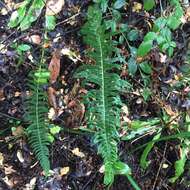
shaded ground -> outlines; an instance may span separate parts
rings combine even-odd
[[[102,164],[101,159],[97,154],[97,148],[93,146],[89,135],[77,134],[72,129],[81,125],[86,125],[78,114],[78,109],[77,104],[73,107],[66,109],[53,121],[65,130],[56,136],[56,140],[53,144],[50,151],[51,159],[51,164],[54,174],[46,180],[43,176],[41,169],[35,159],[25,138],[17,138],[10,129],[13,127],[20,127],[24,128],[28,125],[23,121],[24,109],[23,102],[28,89],[26,85],[28,74],[34,67],[28,58],[24,57],[24,64],[18,65],[19,56],[14,49],[10,46],[16,38],[20,43],[25,41],[24,38],[30,34],[43,34],[41,17],[28,32],[22,33],[7,28],[7,23],[10,15],[0,15],[0,41],[7,46],[8,51],[5,53],[0,53],[0,131],[3,131],[3,135],[0,135],[0,163],[3,158],[3,167],[0,166],[0,189],[5,190],[26,189],[34,183],[36,190],[70,190],[102,190],[106,188],[103,185],[103,175],[101,171]],[[165,64],[159,62],[156,48],[151,54],[149,58],[154,67],[154,71],[151,77],[153,97],[147,102],[142,101],[138,95],[124,94],[121,99],[129,105],[130,119],[147,119],[160,116],[163,105],[167,104],[174,110],[183,111],[185,109],[183,105],[186,99],[186,95],[183,87],[177,91],[173,91],[167,81],[173,80],[178,73],[180,73],[179,68],[186,58],[190,33],[188,23],[175,33],[175,39],[177,42],[177,46],[175,54],[173,58],[167,60]],[[161,142],[156,144],[148,157],[151,163],[146,171],[142,170],[139,165],[139,160],[142,150],[131,153],[136,147],[151,140],[151,135],[137,140],[133,143],[126,143],[122,142],[120,145],[121,158],[128,163],[132,169],[134,178],[143,190],[176,190],[174,189],[186,190],[190,189],[189,184],[188,170],[185,172],[184,177],[175,184],[169,184],[168,179],[174,175],[174,163],[179,157],[179,152],[176,146],[178,141]],[[57,26],[54,32],[47,33],[51,40],[51,47],[46,49],[47,62],[48,64],[51,57],[51,52],[57,49],[70,48],[80,56],[82,61],[86,59],[84,56],[84,49],[79,32],[81,26],[84,22],[86,11],[90,1],[76,1],[67,1],[63,11],[58,15]],[[77,80],[73,79],[73,73],[81,62],[80,60],[75,63],[66,56],[61,57],[61,68],[60,79],[54,84],[54,88],[59,92],[63,89],[61,96],[69,95],[70,101],[74,100],[80,101],[80,93],[72,93],[77,84]],[[132,13],[130,5],[128,10],[126,10],[126,18],[129,24],[146,32],[147,31],[144,12],[136,13]],[[127,190],[132,189],[125,177],[117,176],[111,190]],[[127,80],[131,81],[137,89],[141,87],[140,75],[138,75],[134,78],[127,76]],[[60,24],[66,19],[75,14],[78,7],[81,7],[81,13],[75,19],[73,23],[69,22]],[[39,45],[32,45],[32,54],[35,60],[39,60]],[[79,157],[72,152],[77,147],[84,155]],[[69,166],[69,172],[65,174],[61,169]],[[156,10],[151,14],[156,16],[160,12]],[[166,128],[164,134],[170,134],[170,130]],[[60,36],[59,39],[55,40],[59,32]],[[162,164],[168,164],[165,169]],[[139,39],[137,44],[143,39]]]

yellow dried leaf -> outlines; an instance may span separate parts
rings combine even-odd
[[[0,166],[3,166],[4,158],[2,153],[0,151]]]
[[[60,169],[60,174],[61,176],[66,175],[67,175],[70,170],[70,168],[68,167],[64,167]]]
[[[142,11],[142,4],[137,2],[134,2],[134,5],[132,9],[133,12],[140,12],[141,9]]]
[[[85,155],[83,152],[80,152],[79,148],[76,148],[72,150],[72,153],[77,156],[82,158],[86,156]]]
[[[46,15],[49,15],[50,16],[58,14],[62,9],[65,3],[65,1],[63,0],[48,0],[46,6]]]

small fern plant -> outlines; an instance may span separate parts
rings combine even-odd
[[[129,87],[130,87],[129,83],[121,79],[119,75],[116,73],[120,67],[120,66],[111,62],[111,56],[112,56],[114,47],[113,47],[111,39],[111,35],[106,31],[106,27],[102,19],[102,13],[97,5],[89,7],[88,12],[87,20],[86,24],[82,28],[81,33],[83,36],[84,42],[90,47],[87,51],[87,56],[91,59],[94,64],[88,65],[82,65],[77,72],[75,76],[77,78],[83,78],[83,84],[86,85],[93,84],[94,87],[90,89],[84,98],[84,102],[87,108],[86,114],[86,118],[87,122],[89,128],[94,131],[94,142],[98,148],[98,152],[103,158],[105,168],[105,172],[104,183],[107,185],[113,183],[115,174],[123,174],[129,176],[131,172],[129,167],[125,163],[120,161],[118,154],[118,144],[120,140],[118,131],[120,126],[120,109],[122,104],[119,93]]]
[[[47,100],[46,97],[46,93],[43,89],[43,85],[46,84],[49,77],[49,72],[44,69],[39,68],[36,72],[31,72],[29,76],[28,85],[29,86],[31,95],[26,99],[26,118],[29,123],[30,123],[27,129],[27,131],[29,142],[36,156],[39,161],[41,166],[45,172],[46,175],[48,175],[50,169],[49,154],[48,146],[50,143],[49,138],[48,127],[45,120],[45,115],[47,114],[48,110]]]

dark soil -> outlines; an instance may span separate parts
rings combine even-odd
[[[30,34],[35,34],[42,35],[43,31],[43,16],[26,32],[22,33],[14,29],[8,29],[7,25],[10,15],[0,15],[0,44],[6,45],[8,50],[6,53],[0,53],[0,156],[2,152],[4,167],[0,167],[0,190],[27,190],[26,185],[30,183],[34,177],[36,180],[35,190],[102,190],[107,188],[103,184],[103,174],[99,171],[102,165],[102,161],[101,157],[97,155],[97,148],[93,144],[90,135],[82,133],[77,135],[74,129],[85,123],[81,118],[77,118],[77,112],[75,108],[65,110],[53,122],[63,128],[63,132],[58,134],[55,141],[50,148],[50,154],[51,166],[53,173],[52,177],[45,178],[40,167],[35,158],[30,147],[27,143],[27,139],[24,137],[16,138],[12,133],[11,128],[21,126],[26,129],[27,124],[24,120],[24,100],[28,90],[27,86],[28,74],[35,66],[31,64],[27,56],[23,58],[23,64],[18,66],[19,54],[10,46],[16,38],[18,43],[24,42],[24,38]],[[177,147],[178,144],[176,140],[157,143],[149,155],[150,164],[147,170],[143,171],[139,165],[139,159],[143,149],[133,152],[134,149],[147,142],[153,138],[150,136],[146,136],[132,143],[124,142],[120,144],[121,159],[128,163],[132,170],[134,178],[139,185],[144,190],[190,190],[188,163],[183,177],[175,184],[169,183],[168,179],[174,175],[174,163],[179,157],[179,153]],[[68,0],[62,12],[58,14],[57,27],[53,32],[49,32],[48,36],[51,40],[52,46],[46,50],[47,65],[51,57],[51,52],[57,49],[68,48],[72,49],[80,55],[82,60],[85,60],[84,51],[85,47],[82,42],[79,32],[80,28],[83,24],[85,19],[87,8],[91,1],[73,0]],[[153,93],[159,94],[162,101],[169,104],[172,108],[180,110],[184,109],[183,105],[186,99],[182,93],[177,93],[170,90],[169,85],[164,82],[173,78],[176,73],[179,73],[179,69],[184,60],[184,55],[187,50],[190,32],[188,23],[180,29],[175,33],[178,49],[177,47],[174,57],[165,64],[161,64],[156,60],[155,51],[150,57],[155,69],[152,78],[152,83]],[[162,104],[155,99],[145,102],[138,103],[138,95],[122,95],[122,100],[128,103],[130,115],[131,119],[147,119],[160,116],[161,112]],[[77,80],[73,79],[73,75],[81,61],[74,63],[66,56],[61,57],[61,67],[60,78],[64,75],[65,86],[62,85],[60,80],[53,84],[56,90],[64,89],[64,93],[70,94]],[[141,13],[131,13],[131,7],[126,14],[126,18],[130,24],[144,32],[148,30],[144,17]],[[110,189],[115,190],[133,190],[126,178],[122,176],[117,176],[114,183]],[[61,24],[62,21],[75,14],[78,6],[81,10],[80,15],[76,17],[73,25],[69,23]],[[32,54],[35,60],[39,60],[39,46],[32,44]],[[84,153],[84,157],[80,157],[73,154],[72,149],[79,148],[80,152]],[[69,167],[69,171],[66,175],[60,176],[60,169],[65,167]],[[136,78],[129,78],[136,86],[137,89],[141,87],[134,81],[139,81],[138,75]],[[18,159],[18,152],[22,152],[23,162]],[[59,32],[60,36],[58,41],[53,41]],[[159,11],[151,14],[159,15]],[[164,163],[168,166],[166,168],[162,167]],[[4,5],[0,3],[0,9]],[[164,134],[168,134],[167,128]]]

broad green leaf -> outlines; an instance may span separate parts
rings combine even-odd
[[[116,1],[113,6],[115,9],[119,9],[123,7],[126,3],[126,0],[116,0]]]
[[[142,42],[139,47],[137,53],[138,56],[143,56],[147,55],[150,51],[152,47],[153,42],[151,39],[150,41]]]
[[[104,180],[104,184],[108,185],[113,183],[114,179],[114,168],[113,168],[111,163],[106,163],[105,166],[105,171]]]
[[[128,24],[120,24],[119,28],[120,26],[120,31],[123,32],[128,32],[129,31],[129,27]]]
[[[181,23],[181,21],[174,16],[172,14],[168,19],[167,24],[172,30],[176,30],[179,26]]]
[[[147,161],[147,158],[149,153],[153,147],[155,143],[153,142],[155,140],[158,140],[160,138],[161,134],[162,133],[158,133],[158,134],[154,136],[154,138],[152,139],[154,140],[148,143],[141,156],[140,161],[140,166],[144,169],[146,169],[150,163],[150,161]]]
[[[152,93],[151,92],[149,88],[144,88],[142,94],[143,97],[145,101],[148,101]]]
[[[145,35],[144,39],[145,43],[147,41],[151,41],[152,39],[152,41],[156,39],[157,38],[157,34],[154,32],[149,32]]]
[[[133,130],[126,135],[122,137],[123,142],[124,141],[128,141],[136,137],[137,136],[143,135],[144,134],[152,130],[154,128],[152,127],[142,127],[136,130]]]
[[[175,162],[175,175],[171,178],[168,180],[172,183],[175,183],[178,178],[184,173],[185,168],[185,164],[187,160],[186,155],[186,150],[188,149],[183,147],[181,153],[181,158]]]
[[[136,73],[137,69],[136,59],[132,57],[128,60],[128,69],[130,74],[134,75]]]
[[[18,9],[18,11],[14,11],[11,16],[10,20],[8,24],[8,26],[12,28],[15,27],[24,19],[26,11],[26,7],[20,7],[22,8]]]
[[[12,13],[10,20],[8,24],[8,26],[12,28],[12,27],[16,27],[24,18],[26,13],[26,7],[28,3],[29,5],[30,1],[31,0],[25,0],[24,2],[23,0],[21,7],[17,10]]]
[[[152,73],[152,69],[148,62],[143,62],[139,64],[140,67],[143,72],[147,74],[151,74]]]
[[[100,5],[103,12],[104,13],[105,13],[108,7],[108,1],[106,0],[101,0],[101,5]]]
[[[50,128],[50,133],[54,135],[59,133],[61,129],[59,126],[54,126]]]
[[[163,36],[159,35],[156,39],[156,40],[159,46],[160,45],[161,45],[166,42],[166,40]]]
[[[165,38],[167,41],[171,41],[172,37],[172,35],[171,30],[167,27],[165,27],[160,31],[160,35],[164,37],[162,38]]]
[[[31,25],[31,23],[28,16],[26,16],[22,22],[21,21],[19,28],[20,26],[21,31],[27,30]]]
[[[30,50],[32,48],[28,45],[26,44],[22,44],[17,47],[18,49],[16,50],[21,51],[22,51],[22,52]]]
[[[54,30],[56,25],[56,20],[55,16],[52,16],[46,15],[45,20],[46,23],[45,24],[46,29],[50,30]]]
[[[127,36],[128,40],[133,41],[137,40],[137,39],[139,35],[139,34],[138,30],[132,29],[134,30],[130,30],[132,31],[128,32]]]
[[[123,162],[119,161],[118,161],[114,163],[114,167],[115,171],[116,174],[125,175],[130,175],[131,174],[131,170],[129,166]]]
[[[166,25],[167,23],[167,19],[163,17],[159,17],[161,18],[156,19],[154,23],[153,30],[154,32],[158,32],[163,29]]]
[[[121,15],[120,11],[116,10],[117,9],[112,9],[112,15],[115,21],[120,21],[121,19]]]
[[[173,57],[172,56],[174,52],[174,48],[170,46],[167,50],[169,57]]]
[[[144,0],[144,9],[148,11],[152,9],[153,7],[154,9],[155,4],[155,0]]]
[[[49,134],[48,135],[47,137],[50,143],[53,143],[55,139],[53,135]]]

